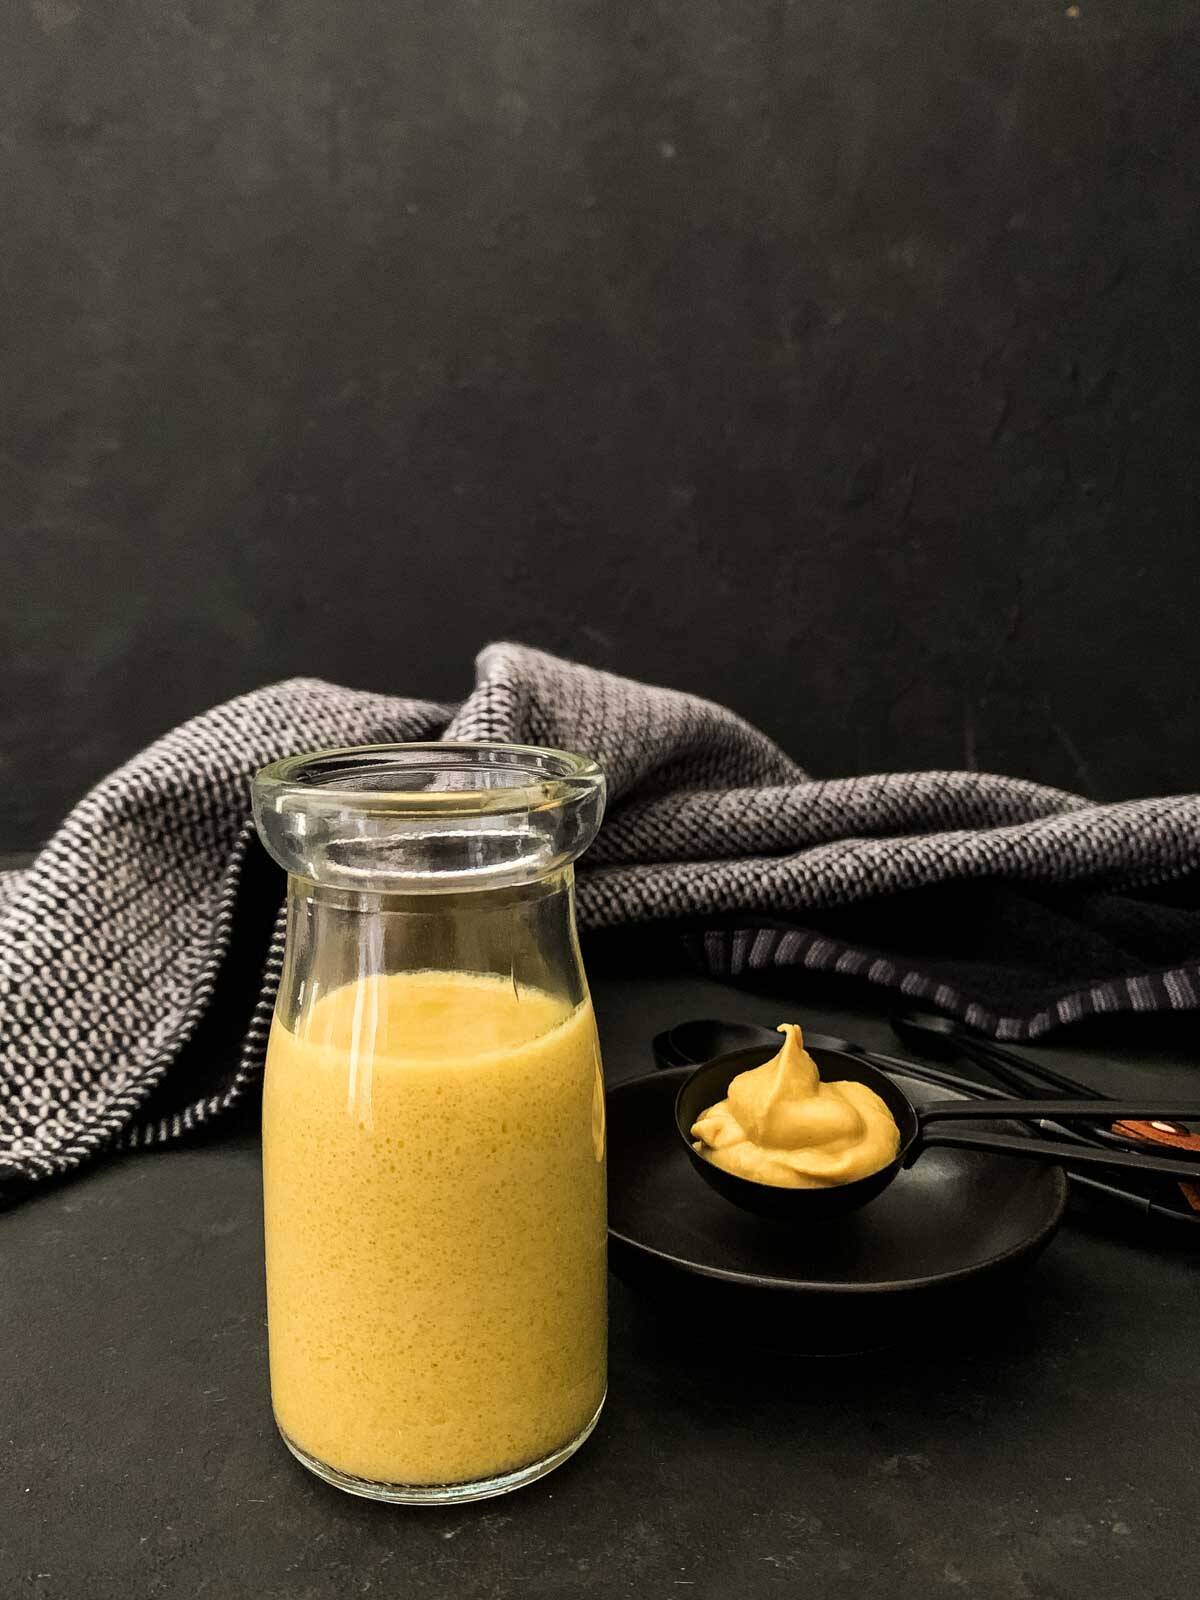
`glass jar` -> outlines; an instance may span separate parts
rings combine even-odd
[[[594,838],[604,803],[604,776],[591,760],[550,750],[480,743],[373,746],[296,756],[267,767],[254,780],[254,815],[263,843],[289,876],[286,950],[267,1059],[262,1111],[270,1379],[276,1420],[288,1448],[317,1475],[357,1495],[420,1504],[487,1497],[537,1479],[571,1455],[594,1428],[606,1391],[606,1241],[604,1101],[596,1029],[575,930],[573,862]]]

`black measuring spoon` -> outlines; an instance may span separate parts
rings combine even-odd
[[[1019,1093],[1056,1088],[1065,1095],[1095,1098],[1094,1089],[1039,1062],[1035,1062],[972,1034],[955,1021],[936,1013],[909,1011],[891,1016],[892,1031],[910,1048],[939,1059],[959,1055],[982,1067],[1000,1082]],[[1163,1150],[1162,1144],[1131,1134],[1117,1134],[1110,1128],[1091,1126],[1070,1132],[1071,1137],[1126,1150]],[[1200,1131],[1176,1118],[1158,1120],[1172,1124],[1165,1131],[1184,1133]]]
[[[1081,1099],[946,1101],[918,1109],[894,1080],[860,1056],[809,1048],[825,1082],[854,1081],[872,1088],[887,1104],[901,1135],[896,1158],[878,1171],[847,1183],[814,1188],[788,1188],[756,1182],[716,1166],[695,1148],[690,1130],[702,1113],[725,1097],[732,1078],[771,1059],[775,1049],[761,1046],[730,1052],[698,1068],[682,1083],[675,1102],[675,1127],[697,1172],[718,1192],[738,1206],[758,1214],[793,1221],[817,1221],[851,1212],[872,1200],[927,1149],[941,1146],[984,1151],[1078,1168],[1126,1171],[1200,1181],[1200,1162],[1105,1149],[1019,1135],[930,1126],[935,1123],[1050,1117],[1057,1120],[1084,1117],[1118,1120],[1129,1117],[1186,1120],[1200,1115],[1200,1101],[1166,1105],[1148,1100],[1087,1100]]]

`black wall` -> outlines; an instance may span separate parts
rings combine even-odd
[[[766,727],[817,773],[962,763],[1011,770],[1105,796],[1200,786],[1197,504],[1200,14],[1191,0],[1004,0],[427,0],[13,0],[0,11],[0,627],[0,847],[34,844],[87,783],[179,718],[262,681],[302,671],[405,693],[461,695],[477,645],[507,635],[725,699]]]

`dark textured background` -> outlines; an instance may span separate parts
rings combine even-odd
[[[1197,501],[1200,14],[1189,0],[1082,0],[1077,18],[1056,0],[692,0],[687,6],[584,0],[13,0],[0,11],[0,666],[0,848],[36,843],[85,784],[177,719],[258,682],[301,671],[407,693],[462,694],[475,647],[504,634],[723,698],[762,724],[819,774],[913,765],[979,765],[1033,775],[1105,797],[1200,786]]]

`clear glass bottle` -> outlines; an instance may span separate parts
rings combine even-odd
[[[568,1458],[594,1428],[606,1390],[606,1248],[604,1102],[596,1031],[574,923],[573,862],[595,836],[604,802],[604,777],[591,760],[550,750],[489,744],[426,744],[337,750],[290,758],[263,769],[254,780],[254,818],[269,853],[289,872],[287,943],[263,1085],[263,1155],[270,1360],[274,1413],[287,1446],[313,1472],[348,1491],[385,1500],[421,1503],[483,1498],[530,1482]]]

